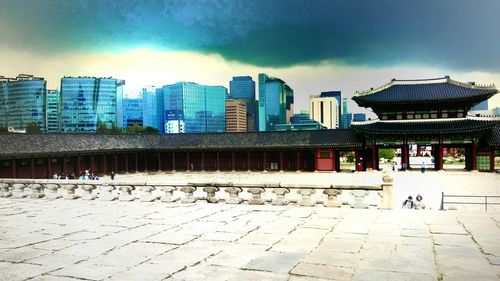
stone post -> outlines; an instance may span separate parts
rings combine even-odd
[[[161,199],[162,202],[175,202],[177,199],[173,197],[173,192],[177,190],[178,189],[174,186],[164,186],[160,188],[165,194]]]
[[[83,193],[81,197],[84,200],[93,200],[97,198],[98,197],[94,194],[92,194],[92,192],[95,188],[95,186],[93,185],[88,184],[85,184],[77,186],[82,189]]]
[[[232,187],[227,187],[225,190],[225,192],[229,193],[229,197],[226,201],[227,204],[240,204],[242,201],[241,197],[240,199],[239,197],[239,193],[242,192],[242,188],[238,187],[230,186]]]
[[[323,194],[327,195],[327,199],[323,202],[323,205],[326,207],[339,207],[341,206],[341,202],[338,201],[336,196],[342,193],[342,191],[338,189],[329,188],[331,189],[325,189],[323,192]]]
[[[365,201],[365,197],[368,195],[368,191],[364,190],[353,190],[350,194],[354,196],[354,200],[351,206],[354,208],[368,208],[368,204]]]
[[[114,186],[107,184],[103,184],[102,186],[101,184],[100,190],[99,199],[103,201],[112,201],[118,198],[117,197],[117,196],[111,192],[116,189],[115,188]]]
[[[394,207],[394,199],[393,194],[394,190],[393,181],[393,174],[385,170],[383,173],[382,179],[383,181],[382,186],[383,190],[380,195],[382,196],[381,201],[378,207],[380,209],[393,209]]]
[[[0,197],[6,197],[4,198],[12,196],[12,194],[9,190],[10,185],[6,183],[0,183]]]
[[[45,198],[50,199],[55,199],[62,198],[62,195],[58,193],[58,190],[60,186],[57,184],[44,184],[45,188],[44,187]]]
[[[248,204],[253,205],[260,205],[264,204],[264,200],[262,200],[262,193],[265,192],[265,189],[261,187],[255,187],[253,188],[249,188],[247,191],[247,192],[252,194],[252,198],[248,200]]]
[[[27,196],[30,198],[40,198],[44,197],[44,194],[40,192],[42,188],[42,185],[40,184],[34,183],[29,185],[29,189],[31,190],[30,194]]]
[[[316,193],[314,189],[300,189],[296,192],[302,196],[302,198],[296,203],[301,206],[314,206],[316,205],[316,201],[311,198],[312,194]]]
[[[190,186],[186,186],[181,188],[181,191],[185,193],[185,197],[180,201],[183,203],[193,203],[197,201],[193,194],[196,189],[196,187]]]
[[[65,198],[63,199],[73,200],[78,198],[80,197],[75,194],[75,190],[77,187],[77,185],[71,184],[64,184],[63,183],[62,188],[66,189],[67,192],[66,195],[62,196]]]
[[[120,192],[119,197],[119,201],[131,201],[135,200],[135,196],[132,195],[132,191],[136,189],[135,188],[134,186],[117,186],[117,187]]]
[[[272,204],[275,205],[286,205],[290,202],[287,200],[286,201],[285,195],[291,191],[287,188],[275,188],[271,191],[275,194],[276,194],[276,198],[272,200]]]
[[[25,184],[17,183],[16,183],[12,185],[13,190],[12,191],[12,197],[15,198],[23,198],[27,196],[28,195],[24,194]]]
[[[215,193],[219,191],[220,190],[219,187],[211,186],[205,186],[203,189],[203,191],[207,193],[207,202],[210,203],[218,203],[219,201],[219,199],[215,197]]]
[[[152,202],[156,200],[156,197],[152,195],[152,191],[156,190],[157,189],[153,186],[141,186],[140,189],[143,192],[139,199],[142,202]]]

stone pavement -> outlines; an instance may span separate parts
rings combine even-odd
[[[56,280],[291,280],[395,280],[399,281],[440,280],[500,280],[500,213],[489,212],[432,211],[359,209],[263,205],[259,206],[198,203],[194,204],[151,202],[113,202],[77,200],[15,199],[0,199],[0,280]]]

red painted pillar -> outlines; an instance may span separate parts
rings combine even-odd
[[[315,171],[319,170],[318,169],[319,163],[318,164],[319,158],[319,152],[317,149],[314,154],[315,156]]]
[[[476,158],[477,152],[477,145],[476,143],[472,143],[471,146],[471,170],[477,170],[477,156]]]
[[[91,154],[90,159],[90,168],[93,174],[95,172],[94,165],[94,156],[95,155]]]
[[[47,178],[51,179],[52,177],[52,171],[51,162],[51,158],[52,157],[48,156],[47,161],[47,171],[48,175]]]
[[[62,161],[63,159],[63,171],[66,175],[67,173],[67,160],[66,156],[63,156]]]
[[[191,170],[190,167],[190,163],[191,165],[190,160],[190,156],[189,152],[186,152],[186,157],[187,161],[186,159],[187,164],[186,162],[187,167],[187,171]]]
[[[377,148],[375,144],[373,145],[372,146],[372,168],[373,170],[377,170],[378,158]]]
[[[333,160],[332,167],[332,171],[336,171],[337,170],[336,163],[336,150],[334,149],[331,150],[332,154],[332,162]]]
[[[438,170],[443,170],[444,159],[443,158],[443,146],[441,142],[440,142],[438,146],[438,163],[439,165]]]
[[[172,152],[172,171],[175,171],[176,169],[176,163],[175,152]]]
[[[300,159],[300,151],[296,151],[296,163],[297,171],[300,171],[301,170]]]
[[[251,160],[250,151],[248,151],[247,154],[247,170],[250,171],[251,171]]]
[[[220,159],[219,152],[217,152],[216,155],[216,170],[219,171],[220,171]]]
[[[265,150],[263,153],[263,170],[266,171],[267,169],[267,153]]]
[[[148,155],[146,151],[144,154],[144,171],[147,172],[148,170]]]
[[[31,157],[30,161],[31,173],[31,178],[34,179],[35,177],[35,164],[34,157]]]
[[[280,171],[284,171],[283,156],[283,151],[280,151],[279,155],[280,159]]]
[[[232,171],[235,171],[235,154],[233,150],[231,153],[231,165]]]
[[[80,155],[77,155],[77,159],[76,168],[77,170],[75,174],[79,177],[81,173],[81,159]]]
[[[125,153],[125,171],[128,175],[129,171],[129,166],[128,159],[128,155],[129,154]]]
[[[161,153],[159,152],[157,153],[158,161],[158,171],[162,171],[161,162]]]
[[[201,170],[204,171],[205,171],[205,156],[204,152],[201,152]]]
[[[116,152],[113,156],[114,160],[114,172],[117,173],[118,171],[118,161]]]
[[[494,162],[495,156],[495,151],[496,150],[492,149],[490,151],[490,172],[494,172],[495,170],[495,160]]]
[[[138,170],[138,154],[139,153],[135,152],[135,171],[137,174]]]
[[[13,178],[17,178],[17,170],[16,163],[16,159],[12,159],[12,176]]]
[[[107,159],[106,154],[103,154],[102,158],[103,168],[103,175],[107,173]]]

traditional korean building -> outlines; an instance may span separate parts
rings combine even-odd
[[[361,106],[370,108],[379,116],[377,120],[353,123],[351,129],[303,131],[225,133],[153,135],[117,135],[69,133],[63,134],[22,134],[0,133],[0,178],[51,178],[54,173],[74,174],[79,175],[83,170],[90,169],[98,174],[157,171],[339,171],[341,154],[354,151],[356,171],[378,169],[378,149],[387,147],[402,148],[402,162],[409,168],[409,145],[416,144],[431,146],[437,170],[443,170],[443,148],[464,148],[467,170],[494,171],[494,159],[500,150],[500,118],[466,116],[472,106],[493,96],[498,92],[494,86],[483,86],[472,83],[461,83],[446,77],[440,79],[420,80],[394,80],[384,86],[357,94],[353,99]]]
[[[473,82],[464,83],[453,80],[447,76],[443,78],[419,80],[393,80],[387,84],[375,89],[359,92],[353,99],[359,106],[370,108],[377,114],[378,120],[362,122],[352,124],[352,128],[359,134],[363,135],[367,168],[378,169],[378,148],[395,147],[401,148],[402,154],[401,166],[405,165],[410,169],[409,154],[409,145],[415,144],[431,146],[436,170],[443,170],[443,148],[454,148],[459,147],[465,149],[466,169],[471,170],[478,170],[478,159],[482,164],[480,170],[493,171],[495,151],[494,136],[491,143],[486,143],[484,139],[494,131],[496,135],[500,122],[499,118],[474,117],[466,115],[472,106],[490,98],[498,92],[494,85],[477,85]]]

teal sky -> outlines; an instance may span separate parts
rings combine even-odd
[[[15,76],[19,71],[46,77],[52,87],[56,87],[61,76],[72,75],[113,76],[126,79],[131,94],[138,88],[151,84],[158,85],[183,80],[227,86],[232,75],[251,75],[255,77],[260,71],[284,78],[295,90],[297,97],[296,109],[305,109],[307,97],[323,91],[339,89],[351,97],[354,91],[381,85],[393,78],[416,78],[450,75],[458,80],[500,84],[500,1],[482,0],[469,1],[465,0],[354,0],[348,1],[316,0],[219,0],[163,1],[107,0],[70,1],[66,0],[4,0],[0,7],[0,75]]]

